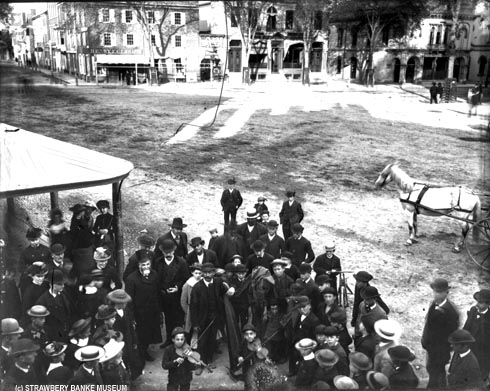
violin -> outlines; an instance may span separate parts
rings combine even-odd
[[[209,365],[203,362],[199,353],[191,348],[189,344],[185,343],[181,348],[176,348],[176,352],[178,356],[186,359],[192,364],[204,367],[206,369],[211,373],[213,372]]]
[[[267,348],[263,347],[261,342],[260,339],[256,338],[253,342],[249,343],[247,343],[247,347],[252,353],[248,355],[243,359],[245,360],[241,363],[238,363],[238,366],[244,365],[242,364],[249,359],[255,354],[258,359],[261,360],[266,360],[267,362],[268,358],[269,352]]]

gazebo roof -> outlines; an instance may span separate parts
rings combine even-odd
[[[82,147],[0,123],[0,198],[14,197],[102,185],[116,182],[128,176],[134,167],[131,162]]]

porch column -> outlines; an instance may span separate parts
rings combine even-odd
[[[59,206],[59,201],[58,192],[50,192],[50,200],[51,208],[52,210],[58,208]]]
[[[121,194],[120,189],[122,185],[122,181],[112,183],[112,192],[113,214],[113,223],[115,235],[115,251],[114,256],[116,264],[116,269],[118,274],[121,279],[124,271],[124,248],[123,235],[120,222],[122,218],[122,207]]]

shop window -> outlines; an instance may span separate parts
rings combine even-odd
[[[338,28],[337,33],[337,47],[339,47],[339,48],[343,46],[343,40],[344,30],[342,28]],[[356,39],[357,41],[357,38]]]
[[[487,63],[487,59],[485,58],[487,57],[481,56],[478,61],[479,65],[478,76],[482,76],[485,74],[485,70]]]

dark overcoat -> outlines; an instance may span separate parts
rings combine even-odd
[[[485,314],[480,314],[475,305],[467,312],[467,319],[463,328],[469,331],[475,339],[476,341],[471,347],[472,351],[475,355],[478,361],[483,379],[487,378],[490,372],[490,309],[487,310]]]
[[[286,251],[285,243],[284,239],[276,234],[272,239],[269,237],[268,232],[259,238],[265,245],[265,251],[270,254],[275,258],[273,259],[279,259],[284,251]]]
[[[68,341],[68,333],[72,324],[76,321],[78,316],[75,305],[67,294],[63,291],[55,297],[53,297],[49,290],[43,293],[36,302],[37,305],[42,305],[47,308],[50,313],[46,318],[45,329],[49,340],[55,341],[66,342]]]

